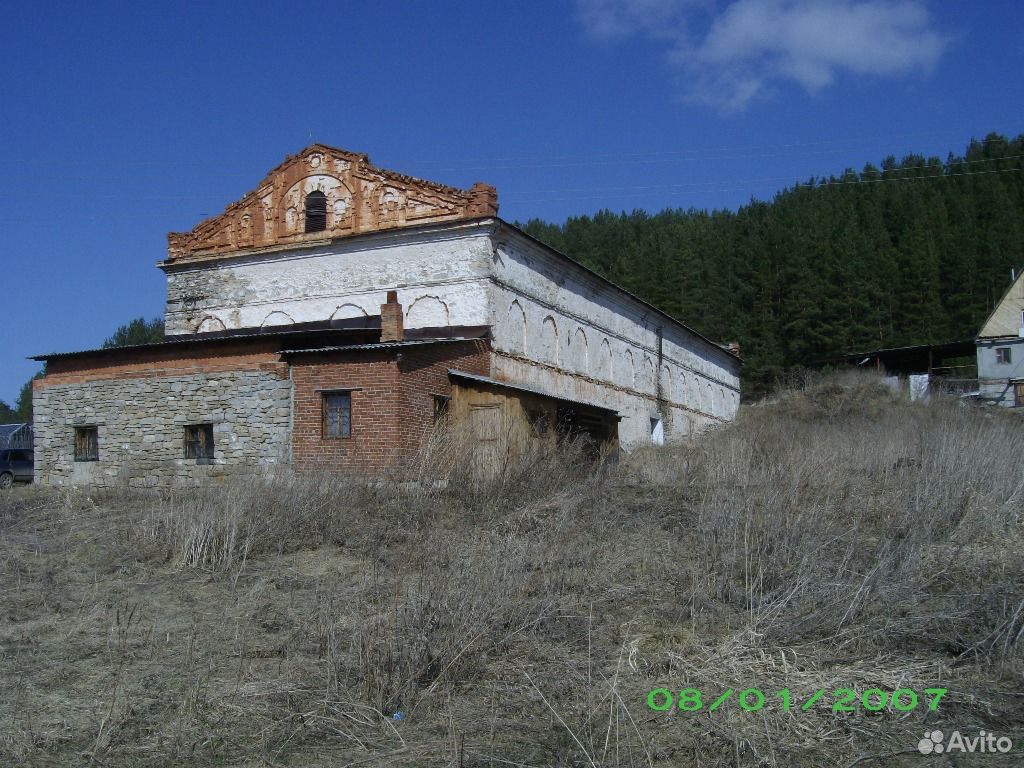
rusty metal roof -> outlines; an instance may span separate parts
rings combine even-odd
[[[285,355],[304,354],[330,352],[369,351],[449,343],[472,341],[478,341],[483,337],[447,337],[443,338],[421,339],[348,345],[339,345],[311,348],[282,350],[280,354]]]
[[[336,328],[296,329],[285,325],[281,330],[253,329],[246,332],[215,333],[205,334],[177,334],[166,337],[163,341],[113,347],[105,347],[37,355],[27,358],[40,361],[86,355],[101,354],[114,354],[129,351],[151,350],[192,344],[196,345],[214,343],[234,342],[240,340],[263,339],[276,339],[285,340],[293,338],[339,335],[346,333],[364,333],[375,328]]]

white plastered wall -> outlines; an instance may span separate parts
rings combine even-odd
[[[733,419],[739,402],[739,363],[733,356],[571,262],[492,220],[410,233],[389,233],[307,249],[270,252],[168,269],[167,332],[172,333],[255,327],[378,315],[388,290],[396,290],[406,313],[405,328],[491,325],[493,338],[492,375],[557,395],[613,409],[621,413],[620,440],[625,447],[651,443],[652,419],[661,419],[666,442],[677,441],[712,424]]]
[[[350,241],[336,241],[319,247],[268,252],[168,268],[168,299],[165,317],[167,332],[174,335],[203,331],[277,326],[283,328],[292,324],[379,314],[388,290],[398,290],[398,299],[406,311],[405,327],[414,328],[454,325],[484,325],[489,321],[488,276],[491,249],[486,230],[476,226],[459,229],[382,235]]]
[[[620,441],[627,447],[651,443],[653,420],[661,420],[667,443],[677,441],[711,424],[733,419],[739,402],[739,362],[724,350],[680,326],[643,303],[613,288],[587,271],[510,230],[501,230],[492,259],[494,283],[492,295],[493,375],[565,397],[615,409],[621,414]]]

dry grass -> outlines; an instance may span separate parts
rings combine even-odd
[[[816,381],[743,412],[739,421],[681,449],[640,451],[614,471],[592,469],[578,447],[542,452],[486,483],[474,479],[459,441],[432,445],[417,467],[422,483],[337,476],[242,478],[217,487],[152,495],[26,488],[0,495],[0,719],[0,764],[131,766],[611,766],[898,765],[920,757],[912,751],[925,728],[989,729],[1024,741],[1024,562],[1022,533],[1024,432],[1020,419],[943,403],[920,406],[897,402],[872,379]],[[798,700],[817,688],[934,688],[951,690],[936,713],[785,711],[772,702],[757,714],[728,705],[714,712],[651,712],[645,702],[651,688],[791,690]],[[1015,764],[1011,756],[986,755],[985,765]]]

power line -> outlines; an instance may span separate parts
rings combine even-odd
[[[507,190],[499,189],[499,199],[510,196],[533,196],[551,193],[657,190],[679,188],[716,188],[720,184],[732,184],[778,182],[787,182],[792,180],[793,176],[752,178],[662,185],[642,185],[618,187],[600,187],[564,188],[529,190]],[[132,193],[132,199],[174,200],[196,200],[198,196],[194,194],[156,194]],[[975,160],[957,160],[952,162],[950,166],[971,165],[982,163],[995,163],[1009,160],[1024,159],[1024,154],[992,158],[983,158]],[[930,165],[910,166],[878,171],[888,174],[919,170],[931,170],[945,166],[941,166]],[[10,197],[53,196],[53,191],[45,191],[0,193],[0,197]],[[123,199],[126,193],[114,193],[110,194],[91,194],[90,199]],[[218,202],[212,202],[204,207],[216,209],[224,205]]]
[[[944,178],[1021,171],[1024,167],[960,173],[948,173],[920,176],[903,176],[890,178],[826,181],[821,177],[822,181],[809,184],[793,180],[792,176],[755,178],[662,185],[642,185],[625,187],[581,188],[568,188],[541,190],[535,192],[517,191],[499,192],[499,200],[509,196],[536,196],[551,193],[583,192],[656,191],[687,188],[697,192],[703,189],[719,190],[722,185],[749,184],[761,184],[769,182],[790,182],[798,187],[825,186],[845,184],[907,181],[935,178]],[[933,170],[935,166],[915,166],[911,167],[881,171],[880,173],[893,173],[915,170]],[[996,162],[996,159],[987,159],[972,162]],[[1024,158],[1024,154],[1005,158],[1009,159]]]
[[[945,173],[940,175],[924,176],[912,176],[896,178],[871,179],[825,182],[817,183],[812,185],[797,183],[797,187],[811,188],[820,187],[876,183],[909,182],[946,179],[964,176],[977,176],[1004,173],[1020,172],[1024,171],[1024,167],[1018,168],[960,173]],[[732,187],[724,186],[720,187],[708,185],[705,189],[695,189],[664,192],[665,195],[689,195],[708,190],[720,192],[749,190],[748,186]],[[552,202],[574,200],[608,199],[608,195],[598,195],[582,196],[574,195],[566,197],[543,198],[543,202]],[[646,196],[648,192],[637,192],[616,195],[613,197],[641,197]],[[652,191],[659,191],[658,187],[648,187]],[[740,180],[738,181],[752,182],[758,180]],[[730,184],[737,182],[724,182]]]
[[[611,195],[618,198],[646,196],[649,192],[662,192],[666,195],[686,195],[706,191],[724,192],[749,190],[749,184],[784,181],[792,182],[792,177],[766,177],[759,179],[744,179],[715,182],[697,182],[689,184],[656,185],[610,188],[586,188],[579,191],[606,193],[599,195],[574,195],[566,197],[543,197],[544,203],[569,200],[583,200],[606,199]],[[1018,172],[1024,171],[1023,166],[1016,168],[941,174],[871,179],[857,179],[822,181],[809,184],[794,181],[796,188],[810,188],[864,184],[922,181]],[[561,193],[575,191],[569,188],[534,192],[505,193],[498,198],[510,195],[541,197],[547,193]],[[146,215],[165,218],[168,214],[162,211],[144,211],[132,216]],[[917,166],[904,169],[893,169],[893,171],[931,169],[933,166]],[[81,217],[86,220],[108,220],[109,216]],[[994,159],[986,159],[985,162],[995,162],[1000,159],[1018,158],[1023,156]],[[195,214],[196,217],[208,218],[211,214]],[[17,221],[24,219],[20,217],[0,220]],[[52,210],[39,211],[52,217]],[[746,186],[733,186],[739,184]]]
[[[672,152],[637,154],[601,155],[555,158],[519,158],[497,159],[490,161],[411,161],[405,164],[411,166],[431,165],[426,173],[470,173],[515,170],[532,170],[619,166],[624,165],[670,165],[711,161],[723,161],[821,156],[831,156],[839,153],[840,149],[818,150],[798,152],[782,151],[770,152],[760,148],[752,147],[734,150],[731,154]],[[234,171],[226,172],[221,168],[217,171],[220,179],[230,178],[239,180],[239,184],[254,185],[255,174]],[[98,177],[94,174],[71,176],[65,173],[60,177],[65,181],[72,177],[94,182]],[[104,177],[111,180],[131,181],[139,176]],[[209,163],[197,165],[209,168]],[[166,163],[160,163],[160,167],[166,167]]]
[[[667,156],[688,156],[714,154],[725,152],[747,151],[753,153],[758,153],[768,150],[826,146],[854,146],[879,140],[889,140],[925,136],[947,136],[946,131],[929,131],[900,134],[884,134],[808,142],[756,145],[741,145],[632,153],[589,153],[582,155],[570,155],[542,158],[535,156],[514,156],[494,158],[486,158],[465,161],[475,163],[514,162],[524,161],[529,162],[539,160],[552,161],[585,159],[630,159]],[[431,159],[411,161],[420,164],[432,164],[450,161]]]
[[[630,162],[664,162],[689,161],[702,158],[715,159],[745,159],[752,156],[771,157],[783,157],[795,154],[788,152],[765,154],[766,151],[777,150],[801,149],[813,147],[852,147],[876,141],[925,136],[947,136],[944,130],[898,134],[884,134],[807,142],[795,142],[776,144],[722,146],[648,152],[591,152],[579,155],[543,156],[534,155],[481,158],[460,160],[429,158],[406,161],[411,165],[448,165],[433,170],[492,170],[524,167],[528,168],[565,167],[576,165],[605,165]],[[111,165],[110,161],[93,159],[50,160],[34,158],[0,158],[0,163],[21,163],[34,165]],[[169,161],[157,160],[118,159],[117,167],[151,166],[166,167]],[[184,161],[174,161],[174,166],[210,167],[209,161]],[[827,154],[829,151],[819,151],[802,154]],[[738,153],[742,154],[722,155],[722,153]]]

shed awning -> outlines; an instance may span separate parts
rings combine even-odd
[[[486,376],[451,369],[447,372],[451,378],[479,383],[506,389],[514,390],[545,397],[550,399],[607,413],[615,417],[620,418],[616,410],[569,398],[552,394],[541,389],[491,378]]]
[[[962,357],[974,357],[976,348],[974,339],[953,341],[882,349],[846,354],[843,359],[858,366],[878,362],[888,370],[901,373],[924,373],[935,367],[940,367],[944,360]]]

